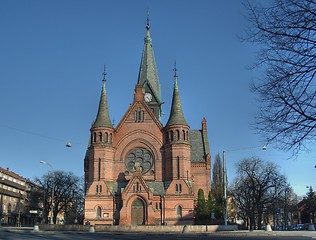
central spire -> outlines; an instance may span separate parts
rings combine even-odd
[[[152,40],[150,34],[151,25],[150,24],[149,14],[147,11],[146,30],[146,35],[144,39],[144,45],[138,79],[138,84],[142,85],[145,92],[152,95],[152,100],[147,103],[149,107],[153,109],[153,111],[159,120],[161,113],[161,106],[162,102],[161,93],[161,89],[156,65],[155,61],[154,52],[152,44]]]

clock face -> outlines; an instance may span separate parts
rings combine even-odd
[[[150,102],[152,99],[152,95],[149,93],[145,93],[145,94],[144,98],[146,102]]]

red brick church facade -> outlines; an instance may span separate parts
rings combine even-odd
[[[199,188],[203,189],[206,196],[210,190],[210,175],[211,161],[206,122],[203,117],[200,130],[191,130],[183,115],[179,92],[176,68],[174,72],[174,84],[172,104],[169,119],[165,126],[160,122],[161,108],[162,102],[160,84],[158,77],[152,45],[149,22],[147,22],[145,40],[138,81],[135,87],[133,101],[118,125],[114,127],[110,120],[106,94],[105,73],[97,117],[90,128],[91,136],[84,163],[85,179],[85,220],[93,224],[126,225],[193,224],[194,218],[194,205],[197,199],[197,193]]]

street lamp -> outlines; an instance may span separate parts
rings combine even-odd
[[[228,222],[227,209],[227,177],[226,160],[226,152],[224,149],[223,154],[223,178],[224,196],[224,222],[225,226],[226,226]],[[249,149],[254,148],[258,148],[256,147],[251,147],[247,148],[244,148],[240,149],[230,150],[231,151],[237,151]],[[267,150],[267,146],[265,145],[260,148],[264,151]]]
[[[55,172],[54,174],[54,169],[51,164],[45,161],[41,160],[40,163],[43,164],[47,164],[52,170],[52,175],[53,173],[52,180],[52,189],[51,204],[51,218],[50,220],[51,224],[54,224],[53,219],[54,203],[54,180],[55,182],[54,176]]]

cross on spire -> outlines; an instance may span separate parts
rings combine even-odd
[[[106,74],[107,76],[106,71],[106,66],[104,63],[104,69],[103,76],[103,80],[102,80],[105,84],[106,80]]]
[[[178,76],[177,73],[176,61],[175,59],[174,66],[174,70],[173,68],[174,74],[174,79],[177,79]]]
[[[147,10],[147,18],[146,22],[147,20],[146,29],[149,30],[150,28],[150,21],[149,14],[149,10]]]

